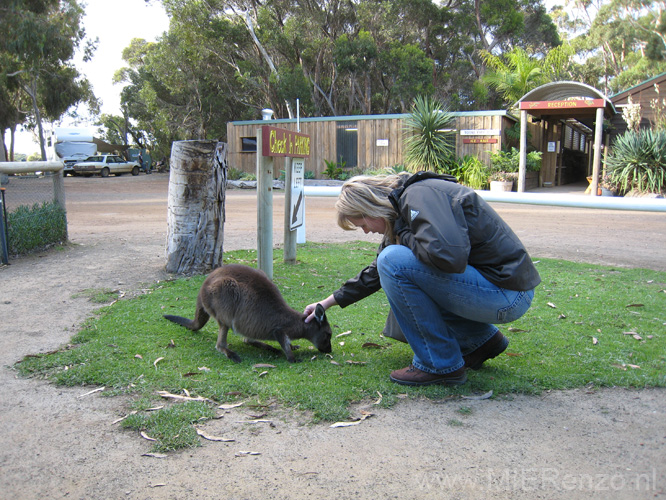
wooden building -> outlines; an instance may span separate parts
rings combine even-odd
[[[362,170],[383,168],[403,164],[403,143],[405,114],[304,118],[298,122],[294,119],[280,119],[230,122],[227,126],[228,166],[248,173],[256,171],[256,143],[257,131],[261,126],[266,125],[297,131],[300,124],[300,133],[310,135],[311,155],[306,161],[305,170],[314,172],[315,178],[323,179],[327,161]],[[488,165],[490,161],[490,153],[496,151],[507,145],[504,131],[514,125],[518,120],[505,111],[481,111],[477,112],[454,112],[455,123],[456,155],[460,157],[467,155],[476,156]],[[275,158],[274,170],[277,174],[284,169],[284,158]]]
[[[622,115],[622,111],[629,103],[630,97],[632,103],[641,105],[641,115],[640,128],[653,128],[656,123],[654,104],[658,104],[662,109],[666,108],[666,73],[663,73],[653,78],[645,81],[609,98],[616,108],[618,112],[611,120],[611,126],[610,131],[611,137],[611,141],[616,137],[623,134],[627,129],[627,124]]]
[[[532,90],[523,96],[517,103],[521,111],[521,123],[525,125],[527,133],[532,132],[531,145],[542,152],[541,183],[545,186],[555,186],[583,180],[587,177],[591,179],[592,194],[596,195],[598,179],[601,171],[602,150],[607,143],[608,136],[604,132],[604,121],[613,119],[617,112],[613,103],[598,90],[588,85],[570,81],[559,81],[545,84]],[[521,155],[523,159],[528,148],[526,144],[521,144]],[[519,176],[519,191],[521,189]]]

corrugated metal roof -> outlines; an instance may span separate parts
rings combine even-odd
[[[524,95],[518,102],[527,101],[553,101],[564,100],[570,98],[578,98],[605,99],[610,102],[600,91],[586,84],[572,81],[559,81],[545,84],[532,90]]]

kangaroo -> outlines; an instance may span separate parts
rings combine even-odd
[[[194,331],[200,330],[212,316],[219,324],[219,331],[216,349],[238,364],[242,359],[227,346],[227,335],[230,328],[236,333],[244,337],[245,343],[276,352],[281,351],[259,340],[276,340],[280,345],[288,361],[292,363],[296,361],[292,351],[290,340],[304,338],[312,342],[319,351],[329,354],[332,350],[331,343],[332,331],[325,315],[325,309],[318,303],[315,313],[315,321],[304,323],[305,315],[289,307],[276,286],[263,271],[242,265],[230,264],[216,269],[208,276],[202,285],[198,295],[194,320],[172,315],[163,315],[169,320]]]

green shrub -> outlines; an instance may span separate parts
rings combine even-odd
[[[494,172],[505,172],[510,173],[519,171],[520,151],[514,147],[509,150],[504,150],[491,153],[491,167]],[[531,171],[539,171],[541,167],[542,152],[538,151],[532,151],[526,154],[526,170]]]
[[[483,189],[487,187],[490,173],[488,167],[475,156],[467,155],[460,160],[460,167],[456,175],[461,183],[474,189]]]
[[[332,180],[345,180],[349,177],[349,173],[345,171],[346,166],[346,162],[343,160],[338,163],[327,160],[323,160],[327,166],[323,173],[325,176]]]
[[[629,131],[617,138],[606,160],[606,170],[611,183],[618,186],[621,194],[633,190],[641,192],[660,193],[666,189],[666,132],[645,129],[638,132]]]
[[[450,160],[455,149],[454,138],[454,132],[450,130],[453,126],[455,119],[451,113],[439,101],[425,97],[416,97],[412,109],[405,121],[404,137],[405,155],[405,165],[411,171],[430,170],[436,172],[447,171],[450,166]]]
[[[25,254],[29,252],[42,249],[56,243],[65,241],[67,237],[67,223],[65,210],[56,202],[45,202],[41,204],[36,203],[31,207],[24,205],[18,207],[7,216],[8,243],[9,253],[15,255]]]

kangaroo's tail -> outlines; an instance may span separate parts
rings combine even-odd
[[[189,330],[196,331],[200,329],[206,324],[210,317],[209,315],[199,302],[197,300],[197,306],[194,321],[184,317],[172,315],[163,315],[164,318],[184,327],[188,328]]]

